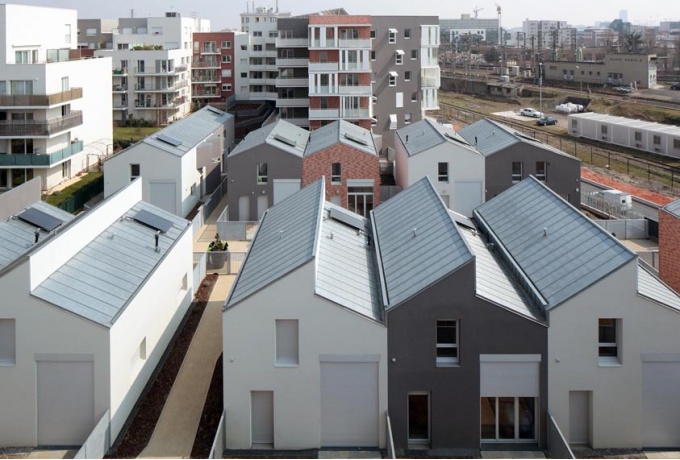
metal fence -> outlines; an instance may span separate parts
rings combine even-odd
[[[548,410],[548,421],[547,438],[549,458],[568,459],[576,459],[568,443],[561,432],[556,422]]]
[[[227,187],[228,181],[226,177],[216,188],[211,195],[207,196],[202,205],[198,208],[196,216],[192,220],[192,228],[193,236],[195,237],[197,233],[201,230],[206,220],[215,209],[223,197],[227,192]]]
[[[579,158],[582,162],[624,173],[632,177],[637,177],[662,184],[673,189],[680,190],[680,168],[669,166],[662,163],[631,157],[622,153],[598,147],[592,143],[580,140],[570,139],[541,130],[536,129],[502,117],[471,112],[441,103],[437,115],[456,120],[458,124],[465,125],[473,123],[485,117],[513,127],[519,131],[575,157]]]
[[[229,221],[229,206],[227,206],[217,219],[216,223],[217,227],[217,231],[222,238],[227,240],[242,241],[252,241],[256,233],[259,226],[259,221]]]
[[[659,253],[658,249],[653,249],[655,250],[650,250],[637,252],[638,256],[642,260],[646,263],[658,273],[659,269]]]
[[[79,451],[76,453],[74,458],[79,459],[83,458],[92,459],[103,459],[111,446],[110,425],[110,410],[107,411],[97,424]]]
[[[635,219],[633,220],[593,220],[593,221],[620,240],[637,239],[649,239],[649,227],[647,219]]]
[[[616,219],[625,219],[634,220],[645,219],[642,215],[633,208],[626,208],[606,200],[602,195],[596,192],[581,193],[581,204],[595,212]]]
[[[104,179],[102,175],[73,193],[72,195],[67,198],[56,207],[68,212],[73,213],[83,208],[84,205],[90,200],[104,191]]]
[[[193,293],[195,294],[198,290],[202,282],[206,275],[206,265],[207,257],[205,252],[198,253],[193,253]]]
[[[223,458],[223,453],[226,447],[226,427],[225,423],[226,415],[226,411],[223,411],[220,419],[215,437],[209,454],[208,458],[211,459]]]
[[[218,251],[210,251],[206,253],[206,258],[205,267],[206,273],[215,273],[227,275],[237,274],[241,267],[245,259],[246,253],[244,252]]]

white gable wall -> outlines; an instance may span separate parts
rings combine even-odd
[[[549,314],[549,407],[565,437],[569,440],[569,391],[592,391],[591,441],[594,448],[642,448],[642,354],[653,353],[680,353],[680,342],[677,338],[677,332],[680,326],[680,313],[643,298],[637,294],[637,262],[631,262],[553,310]],[[601,368],[598,364],[598,318],[615,318],[623,320],[619,352],[622,359],[622,366]]]
[[[385,423],[384,414],[387,409],[387,332],[385,327],[313,294],[315,265],[310,262],[223,313],[224,377],[224,406],[226,410],[227,449],[251,449],[250,391],[274,391],[274,449],[320,448],[321,398],[321,375],[320,354],[352,355],[380,355],[378,388],[379,442],[381,447],[385,448]],[[275,367],[276,337],[275,319],[297,319],[299,323],[299,367]]]
[[[206,169],[196,170],[197,158],[196,147],[182,155],[181,162],[181,182],[177,184],[176,190],[179,194],[180,201],[178,209],[181,210],[181,216],[186,217],[198,203],[201,197],[201,177]],[[192,185],[195,185],[195,192],[192,196],[191,189]]]

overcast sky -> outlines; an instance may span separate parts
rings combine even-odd
[[[663,20],[680,20],[680,6],[678,0],[572,0],[568,1],[556,0],[450,0],[446,1],[438,0],[279,0],[279,11],[301,14],[342,6],[350,14],[394,15],[437,15],[441,18],[459,18],[461,14],[472,14],[476,6],[481,9],[478,14],[480,18],[496,18],[496,2],[502,6],[502,28],[521,27],[523,19],[565,20],[571,25],[592,25],[597,21],[610,21],[619,17],[619,10],[627,10],[628,20],[635,24],[654,25]],[[70,8],[78,10],[78,18],[110,18],[129,17],[133,8],[135,17],[163,16],[165,11],[177,11],[183,16],[195,15],[211,20],[212,29],[239,28],[239,14],[246,11],[246,0],[122,0],[107,1],[97,0],[6,0],[6,3],[15,3]],[[255,6],[276,6],[276,0],[255,0]]]

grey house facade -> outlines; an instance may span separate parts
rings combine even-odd
[[[481,443],[529,443],[545,446],[547,398],[547,327],[540,312],[524,294],[472,227],[472,223],[464,219],[469,228],[455,223],[453,215],[446,209],[430,181],[425,178],[374,210],[373,219],[377,256],[382,272],[383,301],[386,306],[389,362],[388,381],[389,412],[395,448],[405,449],[421,446],[433,449],[479,449]],[[503,377],[508,371],[519,377],[513,384]]]
[[[457,132],[485,156],[485,173],[486,201],[498,195],[520,181],[532,175],[542,182],[560,196],[575,207],[580,207],[580,173],[581,163],[578,159],[502,124],[487,119],[483,119],[461,129]]]
[[[267,209],[300,189],[302,173],[302,159],[309,136],[309,132],[283,120],[249,133],[246,137],[227,157],[227,171],[229,182],[228,207],[228,219],[232,221],[258,221]]]

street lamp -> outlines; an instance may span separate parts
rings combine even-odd
[[[542,82],[543,74],[542,69],[543,63],[539,61],[539,110],[542,115]]]
[[[580,92],[582,92],[582,85],[583,81],[582,80],[584,79],[580,78],[579,81],[580,79]],[[580,68],[577,64],[575,67],[575,68],[580,70]]]

